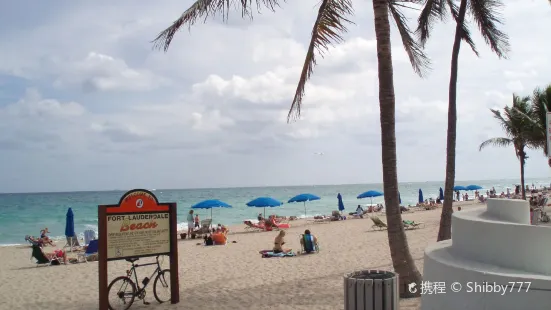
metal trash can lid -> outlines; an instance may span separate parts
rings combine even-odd
[[[355,279],[359,279],[364,280],[371,279],[373,280],[378,279],[382,280],[389,279],[396,277],[396,274],[392,272],[388,271],[371,270],[367,270],[365,271],[361,271],[355,272],[345,275],[345,277]]]

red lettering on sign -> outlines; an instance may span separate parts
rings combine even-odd
[[[158,225],[155,220],[151,222],[141,223],[128,225],[126,224],[121,225],[120,232],[139,230],[148,229],[153,229],[157,227]]]

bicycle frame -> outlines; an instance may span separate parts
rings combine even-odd
[[[137,287],[136,295],[138,295],[144,290],[145,290],[149,283],[153,280],[155,275],[162,271],[159,261],[159,257],[157,256],[156,258],[156,262],[150,263],[140,264],[136,264],[133,262],[131,263],[132,265],[131,269],[128,272],[127,276],[131,279],[132,275],[134,273],[135,283]],[[137,268],[146,266],[150,266],[151,265],[157,265],[157,267],[149,278],[149,282],[145,284],[141,289],[140,287],[140,282],[137,275]]]

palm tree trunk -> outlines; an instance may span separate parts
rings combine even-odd
[[[448,127],[447,132],[446,176],[445,181],[444,200],[441,217],[439,231],[437,241],[441,241],[451,239],[451,225],[453,210],[453,192],[455,177],[456,145],[457,110],[456,105],[458,70],[458,61],[461,43],[462,27],[465,17],[468,0],[461,0],[457,21],[455,36],[452,52],[451,67],[449,87]]]
[[[518,156],[520,163],[521,182],[522,192],[522,199],[526,200],[525,183],[524,174],[525,158],[525,154],[523,149],[518,152],[519,156]]]
[[[396,150],[395,123],[395,98],[393,80],[393,73],[388,6],[388,0],[373,0],[373,4],[377,45],[380,113],[381,133],[382,159],[385,204],[388,227],[388,239],[394,270],[400,275],[400,297],[412,297],[421,293],[418,289],[417,294],[411,294],[406,288],[409,283],[420,283],[421,276],[411,255],[403,225],[399,205]]]

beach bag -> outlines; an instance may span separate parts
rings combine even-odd
[[[205,240],[205,246],[210,246],[214,245],[214,242],[211,236],[208,236]]]

